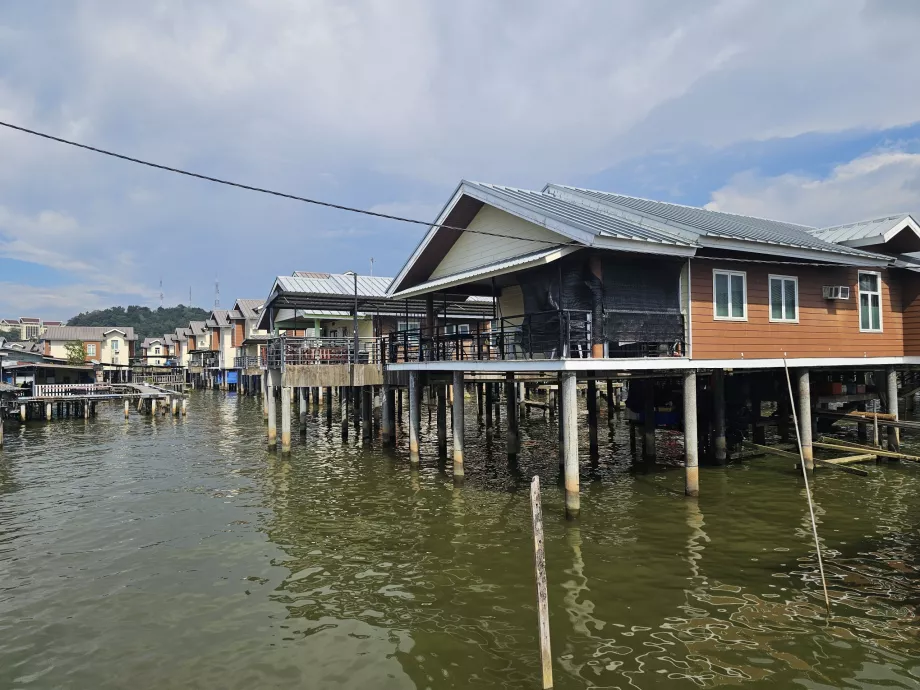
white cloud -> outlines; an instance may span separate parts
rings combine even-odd
[[[804,133],[887,128],[916,121],[920,112],[920,90],[905,87],[916,82],[920,53],[910,50],[920,25],[915,3],[815,0],[805,3],[735,0],[683,3],[666,0],[581,4],[526,0],[443,3],[424,0],[312,0],[217,0],[120,3],[89,0],[50,11],[38,2],[0,17],[0,118],[163,163],[355,206],[402,209],[409,216],[430,220],[461,177],[525,186],[583,175],[666,146],[716,146]],[[106,275],[151,294],[162,275],[168,302],[211,293],[214,278],[240,295],[262,295],[273,276],[306,266],[316,270],[343,270],[351,260],[330,237],[354,237],[353,252],[378,257],[380,274],[398,270],[418,234],[408,229],[172,176],[0,129],[0,204],[14,217],[36,219],[45,209],[79,220],[79,239],[0,234],[4,255]],[[52,232],[50,219],[38,224],[42,233]]]
[[[893,150],[875,152],[837,166],[825,178],[790,174],[773,177],[761,177],[751,171],[738,175],[726,186],[712,193],[708,208],[818,226],[829,226],[896,213],[920,211],[920,154]]]

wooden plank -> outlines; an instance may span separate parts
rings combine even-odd
[[[888,457],[901,460],[920,462],[920,457],[882,449],[868,448],[872,453],[881,457]],[[832,444],[820,442],[813,442],[813,446],[815,447],[839,451],[851,451],[855,448],[851,445]]]
[[[837,458],[827,459],[824,461],[837,465],[841,465],[862,462],[873,461],[877,459],[876,454],[859,454],[857,455],[846,456]]]
[[[534,547],[534,553],[538,611],[538,619],[543,688],[547,690],[553,688],[551,645],[549,624],[547,583],[545,565],[545,550],[540,487],[539,477],[534,475],[531,485],[531,501]]]
[[[868,476],[870,473],[865,470],[845,465],[839,465],[829,461],[818,459],[813,460],[817,466],[826,467],[824,468],[834,469],[859,476]]]
[[[745,442],[744,445],[763,451],[767,453],[790,458],[797,460],[800,460],[800,455],[796,452],[791,452],[787,450],[769,446],[761,445],[749,442]]]

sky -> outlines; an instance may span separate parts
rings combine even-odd
[[[913,0],[696,0],[590,0],[568,3],[533,0],[434,2],[423,0],[152,0],[144,3],[31,1],[0,3],[0,120],[159,163],[302,196],[432,221],[462,178],[536,189],[550,181],[821,226],[920,209],[920,51],[911,50],[920,29],[920,3]],[[0,128],[0,317],[34,316],[62,320],[84,310],[131,304],[159,306],[162,280],[163,303],[214,307],[217,282],[220,305],[268,295],[274,276],[298,270],[396,275],[426,228],[350,214],[179,177]]]

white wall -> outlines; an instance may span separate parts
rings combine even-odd
[[[468,226],[468,230],[480,230],[500,235],[509,235],[513,237],[499,237],[468,232],[464,232],[431,274],[431,279],[439,278],[506,259],[531,253],[552,246],[544,242],[532,242],[525,239],[513,239],[518,237],[535,239],[561,243],[567,242],[568,238],[485,204]]]

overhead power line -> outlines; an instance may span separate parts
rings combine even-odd
[[[431,222],[357,208],[312,198],[299,196],[180,169],[125,155],[52,135],[9,123],[0,121],[0,126],[70,146],[148,167],[214,183],[302,202],[328,208],[406,223],[517,240],[557,246],[564,246],[580,244],[574,241],[563,242],[521,237]]]

